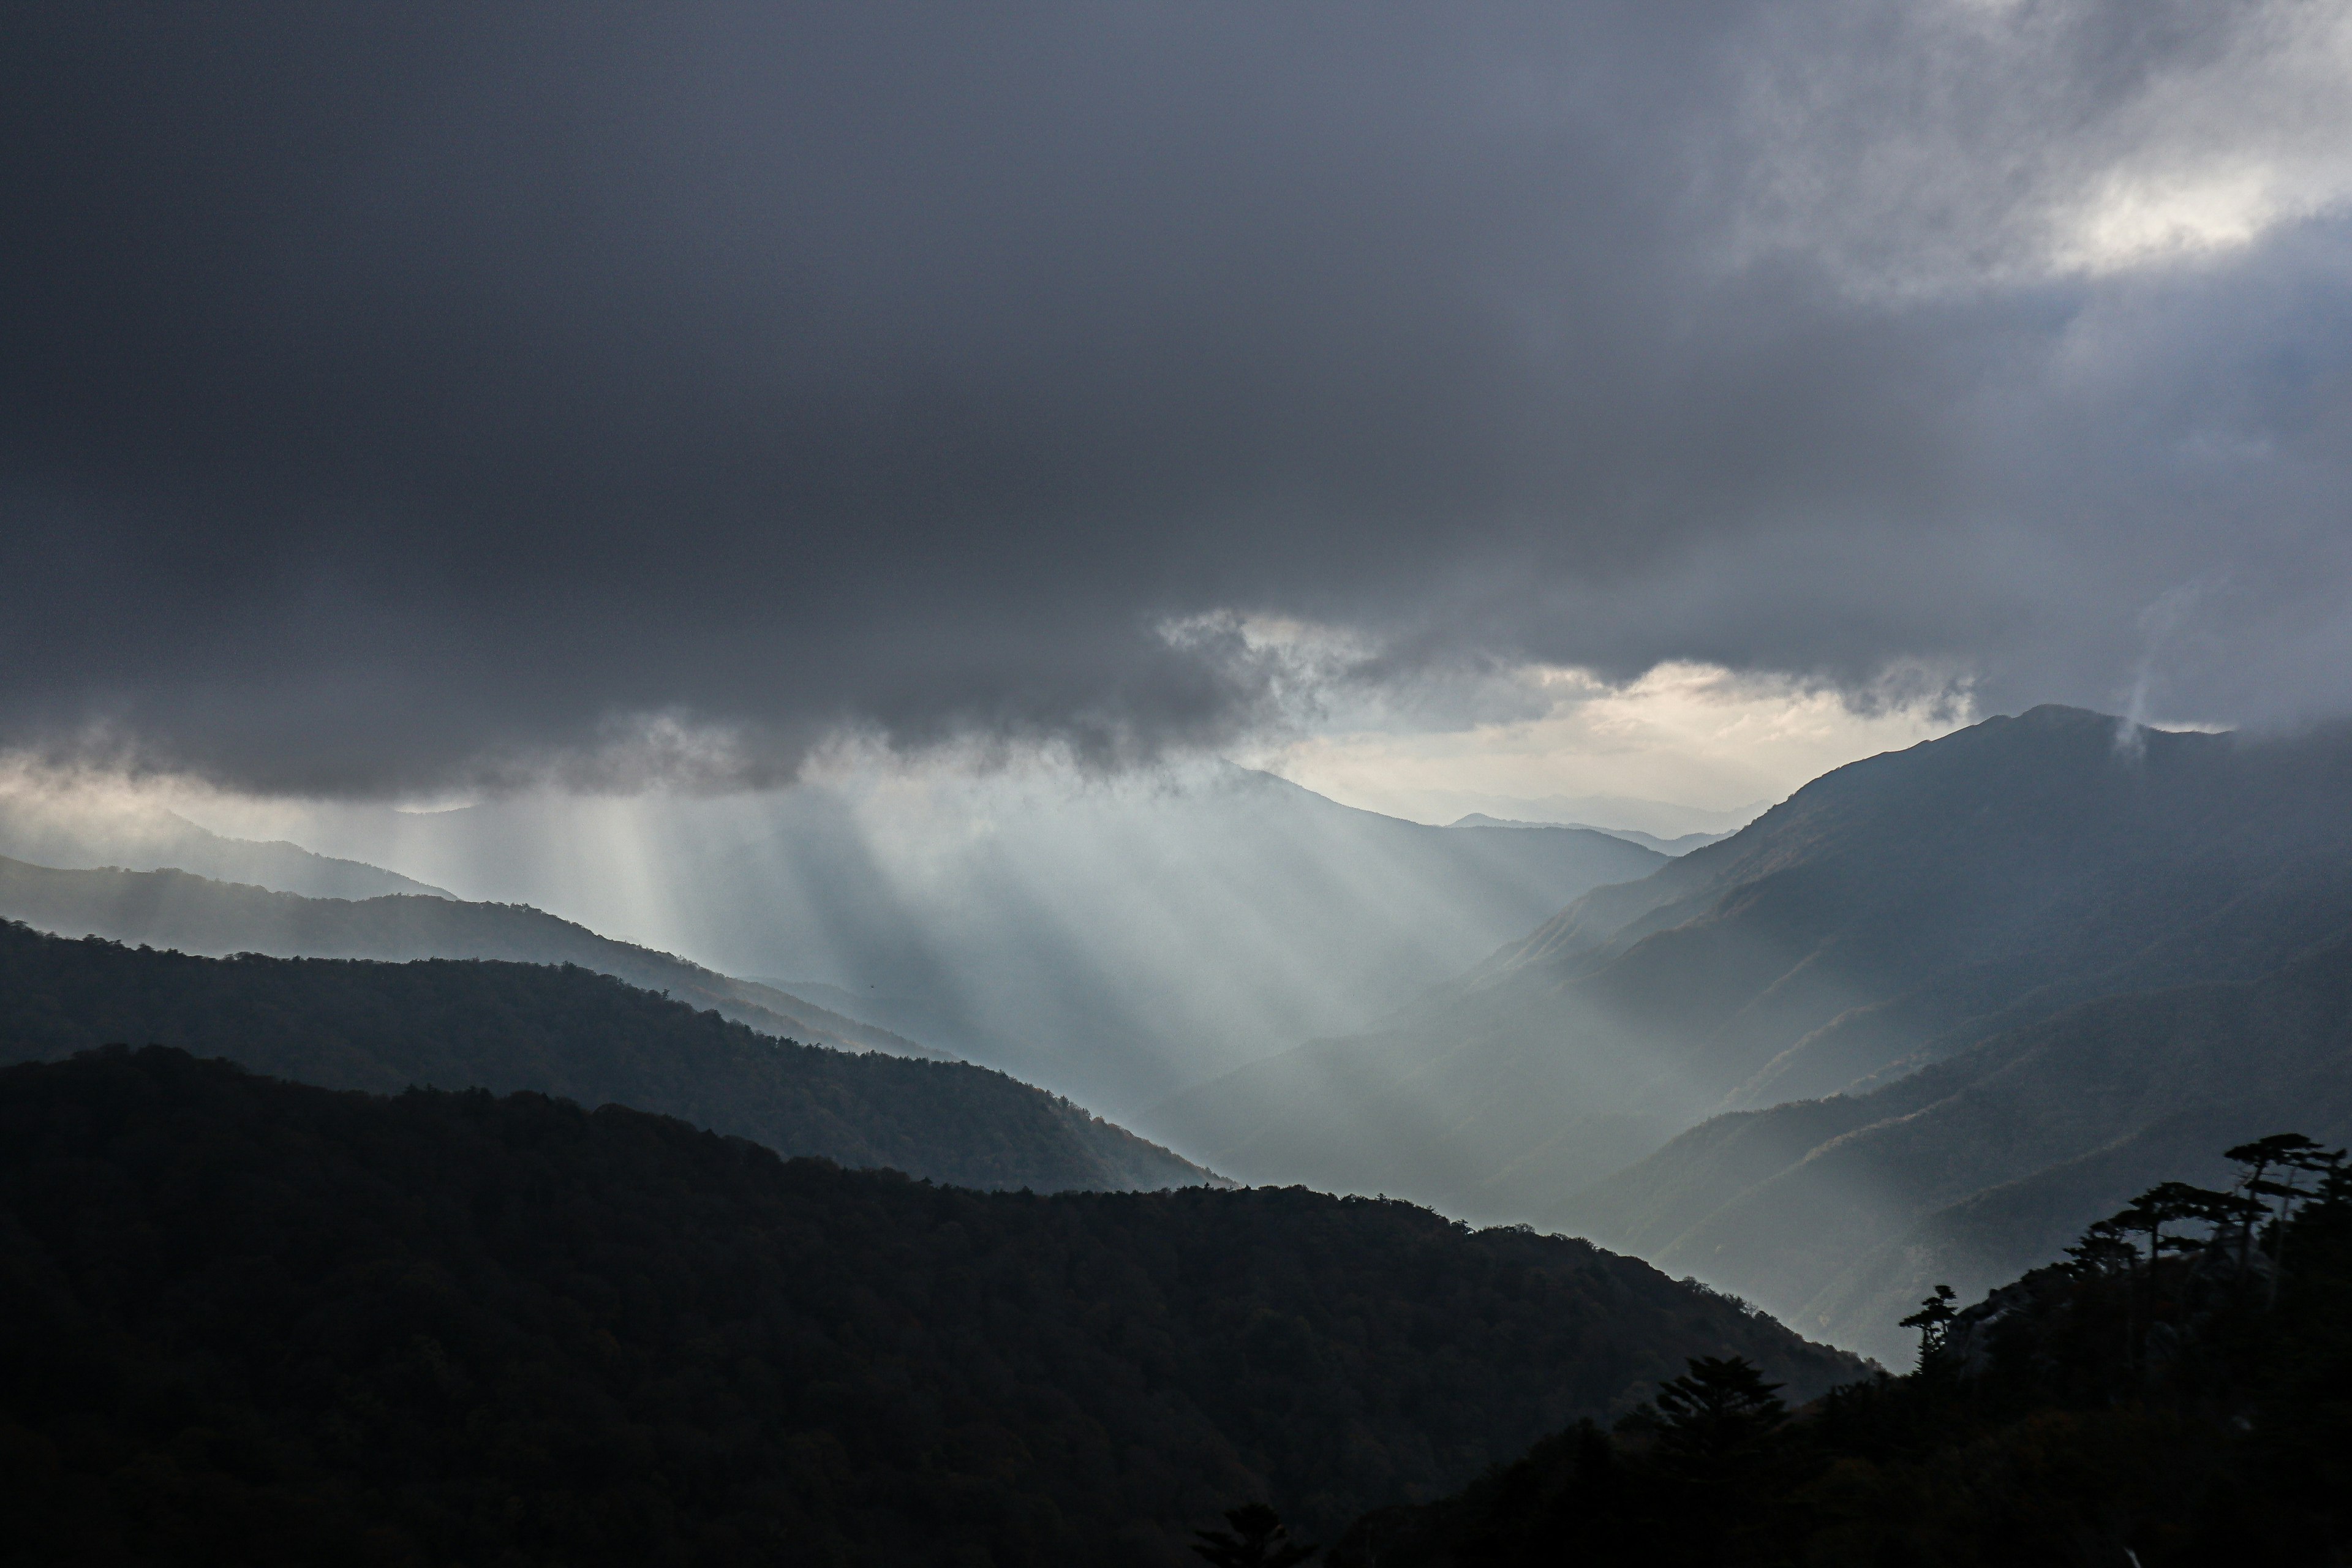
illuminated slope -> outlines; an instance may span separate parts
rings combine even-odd
[[[1311,1045],[1177,1098],[1142,1124],[1245,1179],[1292,1176],[1350,1189],[1400,1192],[1473,1215],[1531,1217],[1719,1110],[1815,1097],[1912,1069],[2086,998],[2190,980],[2249,981],[2352,920],[2352,740],[2340,731],[2273,742],[2135,731],[2084,710],[2043,708],[1832,772],[1730,839],[1693,852],[1641,882],[1596,889],[1460,981],[1434,992],[1372,1035]]]
[[[2219,1151],[2289,1125],[2328,1142],[2352,1141],[2352,933],[2347,931],[2254,984],[2188,985],[2095,1000],[2001,1035],[1875,1091],[1714,1118],[1633,1168],[1549,1212],[1546,1220],[1750,1297],[1809,1331],[1890,1358],[1906,1340],[1895,1322],[1937,1282],[1952,1282],[1967,1297],[2057,1256],[2085,1226],[2158,1179],[2226,1180]]]

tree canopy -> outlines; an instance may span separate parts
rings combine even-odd
[[[1254,1498],[1319,1540],[1367,1509],[1458,1486],[1562,1423],[1633,1407],[1694,1353],[1750,1360],[1807,1394],[1853,1375],[1857,1364],[1718,1299],[1577,1241],[1463,1227],[1410,1205],[1278,1190],[1041,1194],[961,1190],[798,1159],[616,1106],[591,1112],[537,1094],[328,1092],[150,1047],[0,1069],[0,1505],[18,1548],[41,1563],[453,1563],[1189,1564],[1193,1531]]]

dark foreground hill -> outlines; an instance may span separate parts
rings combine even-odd
[[[1662,1393],[1658,1406],[1607,1429],[1591,1423],[1555,1435],[1452,1500],[1369,1515],[1328,1556],[1332,1568],[1550,1568],[1562,1563],[1643,1563],[1647,1568],[1883,1568],[1893,1563],[1958,1568],[2208,1568],[2221,1564],[2342,1564],[2352,1544],[2352,1183],[2324,1148],[2300,1172],[2241,1161],[2227,1188],[2200,1190],[2168,1178],[2085,1234],[2066,1262],[2037,1269],[1956,1312],[1952,1297],[1920,1303],[1917,1371],[1839,1389],[1808,1410],[1750,1367],[1700,1363]],[[2267,1210],[2252,1236],[2238,1226],[2249,1197]],[[2227,1162],[2208,1147],[2199,1163]]]
[[[469,902],[423,890],[355,899],[310,897],[193,875],[184,870],[61,869],[0,857],[0,919],[16,919],[42,930],[215,956],[242,952],[404,962],[420,958],[491,959],[541,964],[572,963],[719,1012],[761,1033],[845,1049],[951,1058],[898,1035],[846,1017],[762,984],[720,974],[670,954],[614,940],[529,906]]]
[[[1185,1532],[1240,1500],[1265,1497],[1310,1530],[1454,1486],[1577,1415],[1626,1410],[1691,1355],[1746,1356],[1808,1394],[1859,1369],[1725,1300],[1578,1242],[1508,1231],[1474,1234],[1410,1205],[1286,1191],[982,1194],[798,1160],[614,1106],[592,1113],[534,1095],[329,1093],[151,1048],[0,1070],[0,1455],[11,1543],[41,1563],[477,1563],[1182,1564]]]
[[[1155,1188],[1215,1180],[1209,1173],[1064,1100],[992,1070],[961,1063],[856,1055],[781,1040],[585,969],[479,961],[365,962],[241,956],[224,960],[129,949],[91,938],[73,942],[0,921],[0,1061],[54,1059],[106,1043],[163,1044],[324,1087],[396,1091],[411,1085],[536,1090],[594,1105],[614,1102],[668,1114],[776,1148],[982,1188]]]
[[[1596,889],[1485,966],[1364,1037],[1322,1042],[1233,1073],[1157,1110],[1141,1124],[1237,1176],[1405,1194],[1465,1214],[1531,1218],[1719,1110],[1818,1098],[1906,1073],[2087,1000],[2188,983],[2246,984],[2352,922],[2352,731],[2272,740],[2143,731],[2076,709],[2042,708],[1832,771],[1726,841],[1695,850],[1640,881]]]

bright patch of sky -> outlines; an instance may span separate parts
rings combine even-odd
[[[1336,729],[1298,737],[1241,759],[1349,805],[1423,821],[1446,822],[1473,811],[1544,820],[1576,819],[1659,833],[1719,830],[1784,797],[1813,777],[1858,759],[1934,738],[1974,721],[1966,689],[1916,681],[1861,707],[1831,689],[1691,663],[1669,663],[1629,683],[1612,685],[1577,669],[1534,669],[1519,678],[1542,708],[1528,715],[1448,730]]]

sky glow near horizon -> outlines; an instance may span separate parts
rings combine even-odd
[[[1873,710],[1857,710],[1839,690],[1679,662],[1659,666],[1631,683],[1612,687],[1578,669],[1536,669],[1521,677],[1546,706],[1537,714],[1449,731],[1361,729],[1309,735],[1243,759],[1346,804],[1423,821],[1447,822],[1474,811],[1507,817],[1511,800],[1538,807],[1549,797],[1625,797],[1615,821],[1599,800],[1589,808],[1592,826],[1652,828],[1632,801],[1692,808],[1681,831],[1720,829],[1699,813],[1748,813],[1784,798],[1808,781],[1847,763],[1934,738],[1974,721],[1966,690],[1884,700]],[[1535,820],[1557,819],[1559,812],[1537,809]]]
[[[1344,805],[1440,826],[1473,812],[1673,833],[1723,829],[1725,814],[1744,817],[1842,764],[1948,733],[1979,717],[1964,685],[1915,681],[1860,708],[1833,688],[1676,661],[1616,685],[1580,669],[1536,668],[1487,676],[1473,699],[1452,691],[1397,705],[1387,691],[1355,689],[1329,700],[1307,690],[1317,720],[1294,720],[1282,738],[1227,753],[1234,763],[1275,773]],[[21,756],[8,762],[11,789],[79,798],[95,817],[158,806],[233,837],[319,844],[333,802],[227,791],[200,777],[132,773],[102,766],[54,772]],[[892,802],[923,799],[926,813],[961,792],[977,801],[992,778],[1045,793],[1084,791],[1089,770],[1049,748],[955,748],[904,756],[876,743],[849,741],[824,748],[808,763],[808,783],[862,793],[886,820]],[[496,793],[451,795],[389,803],[396,812],[426,815],[504,798]],[[1508,712],[1468,725],[1433,726],[1432,702]],[[1581,803],[1574,813],[1558,796]]]

